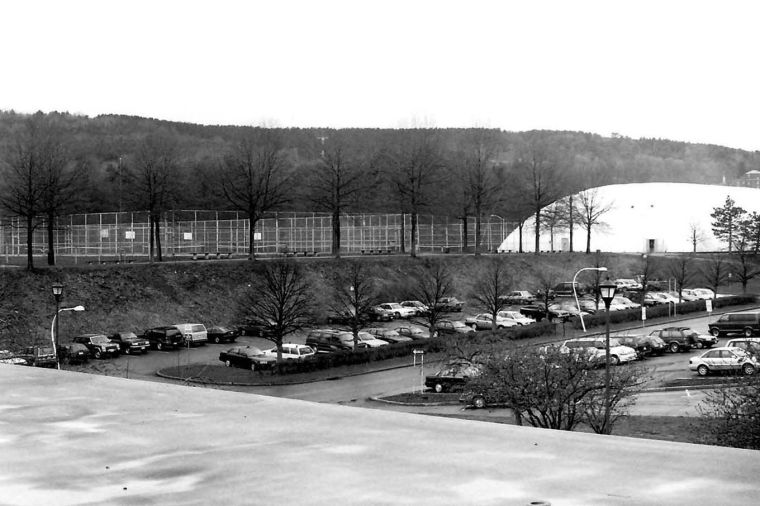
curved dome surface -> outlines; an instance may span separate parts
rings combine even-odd
[[[727,245],[713,236],[711,214],[716,207],[722,207],[728,195],[741,207],[750,212],[755,211],[760,212],[760,189],[741,187],[684,183],[634,183],[603,186],[588,190],[597,192],[596,198],[603,204],[612,206],[600,219],[603,224],[592,227],[591,249],[614,252],[692,252],[692,225],[696,226],[700,239],[697,245],[697,251],[715,251],[725,249]],[[523,228],[523,251],[534,251],[535,239],[534,218],[529,218]],[[577,223],[574,227],[573,251],[586,251],[586,231]],[[554,230],[554,250],[568,251],[569,247],[569,230]],[[499,251],[519,251],[519,230],[514,230],[499,247]],[[541,231],[540,248],[543,252],[551,250],[550,232],[543,227]]]

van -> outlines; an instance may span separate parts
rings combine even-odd
[[[738,333],[742,334],[746,337],[751,337],[755,335],[760,335],[760,312],[743,312],[739,313],[725,313],[716,321],[708,324],[709,332],[716,337],[733,333]]]
[[[183,336],[185,346],[201,345],[205,345],[208,339],[207,330],[204,324],[192,323],[186,323],[182,324],[175,324],[174,326],[179,329]]]
[[[573,282],[561,282],[554,287],[553,290],[556,296],[561,297],[574,297]],[[589,291],[589,287],[578,282],[575,282],[575,289],[578,296],[580,296],[585,293]]]

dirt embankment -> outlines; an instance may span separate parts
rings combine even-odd
[[[215,260],[209,261],[151,264],[93,265],[79,267],[42,269],[33,273],[15,269],[0,269],[0,349],[18,349],[27,344],[49,342],[51,320],[56,309],[50,286],[58,281],[65,286],[61,307],[84,305],[87,311],[62,313],[59,322],[61,341],[81,333],[92,332],[110,333],[119,330],[142,331],[147,328],[184,321],[231,325],[240,321],[238,300],[242,291],[254,289],[256,279],[269,260],[251,262],[244,260]],[[401,300],[409,297],[414,287],[414,274],[429,263],[442,262],[449,267],[453,277],[454,295],[468,302],[480,279],[494,260],[504,262],[513,278],[513,289],[531,289],[535,287],[535,272],[555,268],[569,280],[580,266],[593,265],[593,256],[578,254],[526,255],[492,257],[452,256],[411,258],[406,256],[364,257],[353,259],[312,258],[296,260],[308,276],[316,302],[326,307],[335,274],[345,271],[347,261],[364,261],[382,299]],[[638,257],[634,255],[605,255],[603,260],[611,270],[611,277],[630,277]],[[469,305],[471,311],[479,310]]]

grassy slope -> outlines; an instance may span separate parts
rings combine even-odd
[[[63,313],[60,320],[61,342],[78,333],[91,332],[113,332],[121,329],[139,331],[155,326],[190,321],[211,324],[234,324],[240,321],[237,304],[241,290],[247,290],[267,261],[215,260],[206,261],[154,264],[102,265],[48,269],[30,273],[17,269],[0,269],[0,349],[16,349],[30,342],[48,342],[50,325],[55,305],[49,287],[58,280],[66,286],[62,307],[83,304],[87,310],[82,313]],[[401,300],[408,297],[412,288],[410,275],[427,262],[446,262],[454,277],[455,295],[468,302],[477,278],[494,259],[506,262],[515,280],[513,289],[530,289],[534,287],[533,272],[550,268],[562,271],[566,280],[570,280],[578,268],[595,264],[593,255],[563,253],[538,256],[528,254],[493,257],[451,256],[412,258],[406,256],[364,257],[356,259],[367,264],[384,299]],[[329,279],[344,267],[346,261],[327,258],[296,259],[310,278],[317,300],[324,304],[330,291]],[[602,264],[609,266],[611,278],[633,276],[638,260],[638,255],[606,254]],[[472,305],[465,309],[476,310]]]

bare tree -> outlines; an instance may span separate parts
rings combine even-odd
[[[760,415],[760,375],[754,374],[726,384],[715,390],[707,391],[705,398],[698,408],[702,417],[712,422],[715,428],[710,432],[720,445],[751,449],[760,449],[760,425],[757,420]]]
[[[546,266],[538,266],[531,270],[536,284],[536,289],[537,299],[544,305],[545,319],[550,320],[549,306],[552,299],[552,295],[554,287],[565,279],[566,273],[557,269]]]
[[[175,136],[164,130],[157,130],[144,137],[140,143],[125,176],[132,197],[137,205],[147,209],[149,213],[149,226],[150,230],[149,253],[150,261],[157,260],[162,262],[162,255],[160,225],[163,214],[172,202],[174,193],[172,187],[176,180],[179,164],[179,147]]]
[[[477,278],[475,285],[475,289],[472,293],[472,297],[478,304],[483,309],[492,317],[492,331],[497,328],[496,321],[498,313],[509,305],[503,297],[511,288],[512,284],[512,279],[507,270],[505,262],[499,259],[490,261],[482,275]]]
[[[412,290],[411,297],[418,300],[428,307],[428,311],[425,315],[424,318],[429,330],[431,337],[436,335],[436,324],[444,317],[444,312],[440,303],[441,299],[452,295],[453,289],[453,279],[450,271],[444,263],[426,260],[418,269],[414,283],[416,287]]]
[[[367,320],[367,316],[371,308],[377,304],[377,293],[374,282],[367,269],[365,264],[354,261],[348,261],[344,267],[338,270],[338,275],[332,280],[333,298],[330,304],[331,310],[336,314],[346,319],[354,337],[354,350],[358,345],[358,333],[364,326]]]
[[[552,155],[546,140],[538,138],[534,135],[528,134],[526,139],[513,163],[518,177],[518,185],[522,190],[525,201],[530,204],[535,220],[535,254],[540,254],[540,229],[542,209],[560,196],[562,186],[560,176],[559,163]]]
[[[541,216],[541,225],[544,229],[549,231],[550,243],[550,251],[554,253],[555,249],[554,241],[555,231],[564,228],[566,221],[567,211],[564,206],[563,201],[560,200],[543,208]]]
[[[692,244],[693,252],[696,253],[698,245],[705,240],[705,235],[701,228],[700,224],[697,222],[691,222],[689,225],[689,239]]]
[[[695,277],[696,273],[693,267],[693,257],[690,255],[682,255],[668,260],[666,266],[669,277],[672,277],[675,281],[679,299],[679,303],[682,302],[682,292],[685,286],[689,284]]]
[[[647,378],[642,367],[632,366],[610,368],[609,411],[609,415],[605,416],[606,406],[605,390],[592,389],[584,398],[582,403],[584,407],[584,420],[596,434],[611,434],[615,425],[620,418],[628,414],[628,410],[635,402],[636,397],[645,387]]]
[[[726,256],[719,253],[710,255],[710,256],[702,269],[702,274],[706,283],[714,292],[714,298],[716,297],[720,286],[724,285],[728,281],[729,266],[726,260]]]
[[[592,189],[578,193],[577,206],[578,223],[586,230],[586,253],[591,254],[591,235],[593,227],[603,225],[601,218],[612,209],[613,203],[604,201],[596,188]]]
[[[420,211],[429,206],[432,200],[432,190],[440,179],[445,165],[443,161],[438,131],[430,129],[413,129],[399,132],[399,138],[397,147],[386,152],[385,160],[389,165],[388,175],[391,184],[398,193],[403,212],[410,212],[411,222],[410,239],[410,255],[416,258],[417,250],[417,239],[418,219]]]
[[[56,215],[60,208],[67,180],[64,172],[67,167],[65,150],[61,140],[61,133],[43,113],[36,113],[27,119],[21,127],[14,132],[12,144],[1,168],[3,184],[0,188],[0,205],[9,212],[24,219],[26,231],[27,251],[27,270],[34,270],[34,261],[33,238],[34,232],[41,224],[41,216],[46,215],[48,219],[48,263],[55,261],[51,238]]]
[[[240,311],[244,320],[261,326],[266,331],[261,334],[276,345],[278,362],[282,361],[282,346],[284,337],[309,325],[313,318],[314,308],[312,302],[314,298],[307,278],[294,262],[275,261],[266,265],[260,278],[255,278],[251,284],[251,288],[244,292],[240,304]]]
[[[321,137],[322,143],[321,155],[311,174],[309,185],[311,192],[311,200],[320,208],[330,212],[332,228],[332,253],[337,259],[341,256],[341,228],[340,219],[341,215],[361,193],[371,186],[373,180],[368,177],[368,166],[356,150],[347,144],[345,137],[338,132],[333,132],[330,137]]]
[[[265,213],[290,200],[292,180],[279,133],[270,129],[256,128],[247,130],[240,137],[229,153],[224,157],[220,183],[223,194],[233,207],[246,213],[249,218],[249,259],[255,259],[255,226]]]

